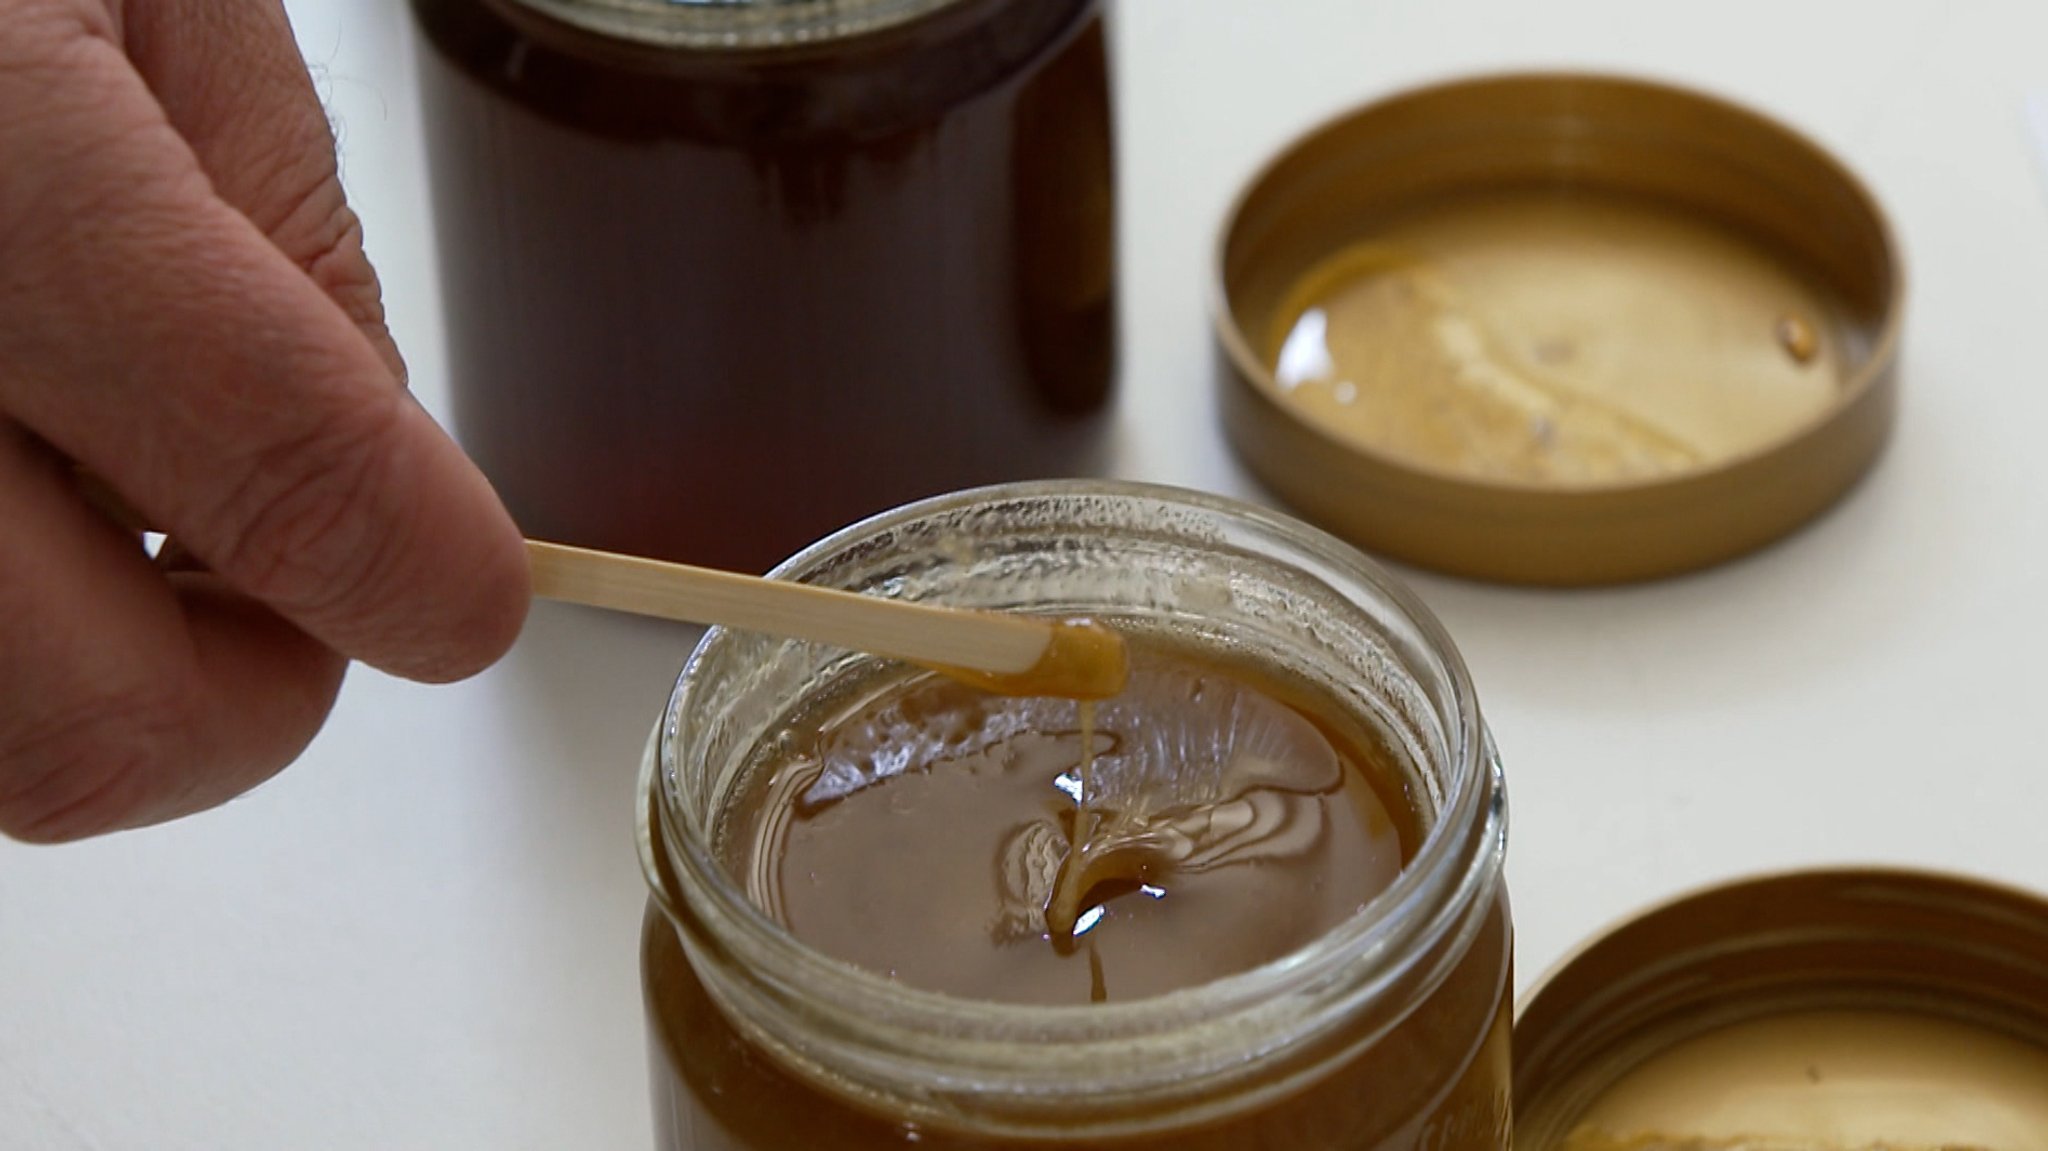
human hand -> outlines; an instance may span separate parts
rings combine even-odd
[[[330,709],[349,656],[407,677],[439,682],[471,674],[502,654],[519,630],[529,591],[519,535],[480,474],[402,390],[402,363],[384,325],[378,285],[336,175],[333,139],[278,0],[0,0],[0,830],[25,840],[56,841],[168,819],[226,801],[276,772],[300,753]],[[77,467],[90,470],[204,565],[206,572],[166,572],[79,494]]]

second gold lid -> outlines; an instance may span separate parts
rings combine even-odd
[[[1948,875],[1902,870],[1838,869],[1764,876],[1698,891],[1632,918],[1589,943],[1539,982],[1518,1013],[1514,1035],[1514,1146],[1520,1151],[2038,1151],[2048,1150],[2048,903],[2035,894]]]

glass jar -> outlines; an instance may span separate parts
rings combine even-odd
[[[951,495],[885,514],[826,539],[777,568],[777,576],[866,592],[986,608],[1095,615],[1170,627],[1178,639],[1303,675],[1349,715],[1370,723],[1406,761],[1402,788],[1426,831],[1396,883],[1321,940],[1270,965],[1153,998],[1083,1007],[1035,1007],[972,1001],[915,990],[813,951],[753,906],[719,854],[751,752],[780,737],[796,703],[873,659],[812,644],[713,629],[690,658],[648,749],[639,841],[653,892],[642,941],[658,1145],[667,1150],[1103,1147],[1184,1151],[1505,1151],[1509,1136],[1510,917],[1502,876],[1506,807],[1501,772],[1460,657],[1428,610],[1356,550],[1296,521],[1214,497],[1121,483],[1025,484]]]
[[[448,333],[448,363],[457,431],[529,535],[757,571],[839,525],[908,500],[971,484],[1098,471],[1115,360],[1112,116],[1101,0],[409,0],[423,36],[420,66]]]

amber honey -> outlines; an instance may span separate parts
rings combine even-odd
[[[778,577],[900,599],[1107,622],[1129,641],[1125,688],[1089,702],[994,696],[930,672],[821,646],[714,629],[689,661],[649,750],[640,844],[654,899],[642,941],[657,1131],[664,1149],[1117,1148],[1129,1151],[1505,1151],[1508,1138],[1510,922],[1502,877],[1506,804],[1499,767],[1457,653],[1424,607],[1356,551],[1283,516],[1197,493],[1126,484],[1074,481],[984,489],[910,505],[824,541],[777,568]]]
[[[1406,1025],[1378,1040],[1310,1088],[1228,1121],[1179,1124],[1153,1116],[1162,1133],[1118,1138],[1064,1137],[1053,1128],[1030,1138],[981,1135],[931,1126],[824,1091],[792,1073],[739,1033],[708,995],[668,921],[651,907],[644,929],[642,959],[649,1007],[657,1145],[667,1151],[771,1151],[783,1148],[832,1148],[853,1151],[935,1148],[951,1151],[1018,1151],[1039,1146],[1092,1151],[1507,1151],[1509,1115],[1508,915],[1504,902],[1490,914],[1469,958]]]
[[[457,431],[529,536],[755,572],[836,527],[910,499],[972,484],[1095,471],[1115,369],[1114,183],[1109,65],[1099,0],[960,0],[916,5],[917,17],[837,36],[802,27],[777,44],[681,45],[669,33],[725,20],[738,30],[887,6],[852,3],[627,4],[612,0],[410,0],[422,34],[419,69],[447,320],[449,381]]]
[[[759,762],[722,847],[756,903],[808,945],[910,986],[974,999],[1052,1005],[1144,998],[1245,971],[1303,948],[1358,912],[1389,886],[1421,838],[1415,813],[1404,805],[1385,748],[1342,718],[1305,709],[1301,690],[1261,679],[1253,670],[1151,644],[1138,648],[1127,690],[1093,706],[1053,698],[995,696],[932,675],[880,676],[808,707],[794,725],[817,730],[815,741],[780,744]]]
[[[994,695],[934,674],[883,665],[806,703],[750,761],[717,851],[752,903],[804,945],[905,987],[994,1004],[1071,1007],[1144,1000],[1255,970],[1311,946],[1387,892],[1423,839],[1421,817],[1401,784],[1410,773],[1381,734],[1269,668],[1134,636],[1127,689],[1105,702]],[[1301,1091],[1228,1121],[1169,1125],[1170,1134],[1133,1139],[994,1138],[903,1121],[800,1081],[750,1045],[709,999],[665,919],[649,917],[644,951],[657,1056],[655,1084],[664,1147],[1004,1148],[1033,1146],[1207,1149],[1273,1148],[1495,1151],[1508,1124],[1508,937],[1504,904],[1486,917],[1471,951],[1412,1016]],[[1063,924],[1058,909],[1064,892],[1080,893]]]

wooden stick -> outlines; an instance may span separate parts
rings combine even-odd
[[[720,625],[809,640],[929,665],[970,669],[1004,676],[1021,675],[1039,666],[1054,638],[1054,621],[1022,615],[952,609],[530,540],[528,544],[535,593],[546,598],[685,622]]]

